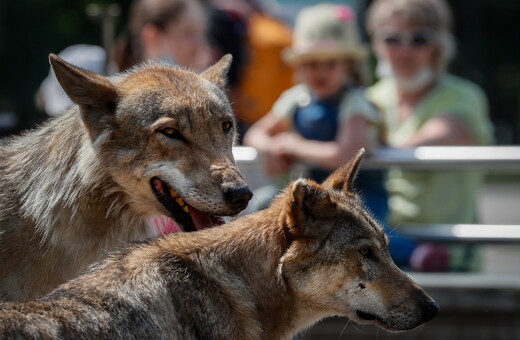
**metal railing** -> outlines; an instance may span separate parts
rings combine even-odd
[[[384,169],[394,167],[398,167],[409,170],[483,170],[495,172],[518,172],[520,175],[520,147],[516,146],[471,146],[459,147],[452,146],[448,147],[422,147],[407,149],[403,149],[383,148],[375,150],[372,154],[367,157],[362,166],[371,169]],[[257,153],[255,149],[250,147],[234,147],[234,155],[239,166],[259,162]]]
[[[380,168],[399,167],[408,170],[479,170],[497,172],[516,172],[520,175],[520,147],[514,146],[475,146],[457,147],[451,146],[449,147],[421,147],[410,149],[401,149],[383,148],[374,151],[373,155],[369,156],[364,163],[364,168]]]
[[[383,148],[376,150],[366,158],[362,165],[365,169],[385,169],[396,167],[408,170],[429,171],[454,170],[469,171],[480,171],[492,173],[509,173],[520,175],[520,147],[514,146],[470,146],[468,147],[421,147],[410,149],[399,149]],[[420,241],[454,242],[465,243],[520,243],[520,225],[450,224],[431,224],[427,225],[411,224],[401,224],[399,228],[399,233]],[[269,183],[270,179],[266,177],[261,168],[257,152],[254,148],[246,147],[235,147],[234,156],[246,179],[254,187]],[[304,172],[305,167],[300,166],[291,177],[296,178]]]
[[[398,229],[398,233],[418,241],[450,243],[492,244],[505,244],[520,243],[520,225],[476,224],[401,224]]]

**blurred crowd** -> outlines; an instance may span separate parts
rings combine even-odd
[[[266,174],[273,179],[271,185],[257,189],[250,210],[264,209],[287,180],[287,175],[296,164],[306,164],[311,178],[319,182],[363,147],[369,152],[380,147],[404,148],[441,145],[484,145],[493,143],[486,96],[476,84],[449,73],[448,65],[457,54],[450,9],[444,0],[374,0],[368,10],[365,22],[359,22],[357,12],[345,5],[321,3],[301,9],[293,26],[282,20],[263,2],[251,0],[136,0],[132,5],[125,29],[119,35],[109,53],[99,46],[85,45],[70,46],[60,53],[65,60],[98,73],[111,74],[125,71],[146,60],[156,60],[200,72],[229,52],[234,57],[229,76],[230,97],[236,114],[239,132],[239,143],[257,148]],[[473,270],[478,262],[478,256],[471,249],[414,243],[393,231],[401,223],[476,223],[475,200],[483,175],[473,172],[415,172],[392,169],[361,171],[356,181],[356,187],[370,210],[388,230],[391,254],[398,265],[417,270]],[[71,105],[51,71],[39,89],[39,103],[50,116],[58,115]],[[370,44],[362,40],[359,27],[364,27],[369,34]],[[374,71],[368,66],[371,55],[377,62]]]

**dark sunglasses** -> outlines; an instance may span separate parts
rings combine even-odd
[[[424,29],[419,29],[412,31],[388,30],[381,30],[378,34],[379,38],[389,47],[396,47],[407,46],[415,48],[421,48],[429,46],[433,44],[437,38],[435,31],[426,28]]]

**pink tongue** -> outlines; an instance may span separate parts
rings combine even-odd
[[[173,219],[169,217],[165,216],[159,216],[152,219],[152,224],[158,234],[162,235],[181,231],[181,229]],[[200,230],[213,227],[213,222],[209,215],[205,214],[190,206],[191,217],[196,229]]]
[[[197,230],[200,230],[213,227],[213,224],[211,219],[210,216],[197,210],[193,207],[191,206],[189,207],[192,219],[192,220]]]
[[[152,224],[155,228],[159,234],[167,234],[171,233],[178,232],[181,230],[174,220],[169,217],[165,216],[161,216],[153,218],[152,223]]]

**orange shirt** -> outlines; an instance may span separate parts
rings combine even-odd
[[[243,75],[235,98],[236,102],[235,107],[237,118],[250,125],[255,122],[268,112],[281,93],[293,85],[293,71],[281,58],[281,51],[291,45],[292,33],[290,28],[281,21],[261,14],[254,14],[249,21],[249,60],[245,66]]]

